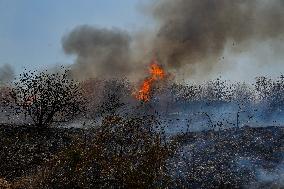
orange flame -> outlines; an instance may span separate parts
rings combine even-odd
[[[162,67],[158,64],[157,60],[153,59],[151,63],[149,68],[149,72],[150,76],[145,79],[144,80],[138,91],[134,94],[136,98],[137,99],[145,102],[150,100],[151,95],[151,91],[155,82],[159,80],[160,80],[164,79],[166,75],[165,72]]]

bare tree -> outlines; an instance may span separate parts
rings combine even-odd
[[[12,90],[11,94],[13,101],[11,107],[16,109],[20,109],[20,111],[16,111],[16,113],[23,113],[31,118],[36,126],[43,126],[45,127],[51,125],[53,122],[66,121],[80,111],[81,94],[78,83],[73,80],[69,78],[67,69],[62,71],[64,72],[58,73],[38,72],[34,71],[26,72],[20,75],[20,77],[14,82],[14,86]]]

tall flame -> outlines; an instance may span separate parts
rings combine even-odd
[[[156,59],[153,59],[149,67],[149,72],[150,76],[149,76],[146,78],[145,78],[138,91],[135,93],[134,94],[136,98],[137,99],[145,102],[150,100],[151,95],[151,91],[155,82],[159,80],[161,80],[165,78],[166,74],[162,67],[159,65]]]

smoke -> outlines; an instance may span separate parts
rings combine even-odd
[[[268,171],[264,169],[258,169],[257,172],[257,182],[248,187],[253,189],[256,188],[283,188],[284,186],[284,165],[282,161],[280,164],[279,164],[273,169],[269,171]]]
[[[284,31],[284,1],[280,0],[236,0],[232,1],[224,0],[158,0],[147,6],[145,12],[155,20],[155,29],[150,32],[146,29],[137,33],[129,33],[116,29],[100,29],[88,26],[81,26],[76,28],[70,33],[63,38],[63,47],[66,53],[76,55],[77,59],[74,68],[74,74],[82,77],[99,76],[128,76],[134,73],[139,73],[142,66],[145,66],[145,61],[151,59],[151,56],[155,56],[166,68],[173,71],[177,71],[179,75],[195,77],[203,77],[212,75],[216,78],[216,73],[222,72],[223,75],[226,72],[230,73],[239,68],[235,64],[239,64],[239,61],[231,61],[230,57],[235,57],[240,54],[240,60],[246,57],[242,52],[250,52],[254,50],[251,56],[258,57],[271,56],[269,64],[273,64],[273,57],[280,57],[276,61],[282,63],[283,57],[283,50],[275,50],[279,47],[279,41],[283,41]],[[242,62],[242,64],[252,64],[254,68],[269,63],[262,58],[260,58],[247,63]],[[234,63],[231,64],[224,62],[224,56],[230,56],[227,60]],[[280,44],[280,48],[284,50],[284,46]],[[268,53],[267,48],[273,49]],[[143,52],[147,49],[147,53]]]
[[[130,41],[130,37],[127,32],[122,31],[118,29],[100,29],[93,27],[84,25],[76,28],[70,33],[64,37],[62,41],[64,50],[68,54],[73,54],[77,56],[76,64],[73,67],[73,74],[77,77],[84,79],[97,76],[112,77],[118,76],[125,75],[131,70],[130,59],[129,47]]]
[[[4,64],[4,65],[0,67],[0,84],[4,84],[10,82],[14,79],[14,69],[10,66],[12,65],[6,64]]]
[[[280,0],[264,1],[266,0],[238,0],[234,1],[220,0],[202,0],[198,1],[192,0],[161,0],[153,6],[152,11],[153,16],[159,23],[159,28],[156,39],[154,48],[165,63],[171,67],[178,68],[182,68],[186,65],[198,64],[198,68],[202,67],[209,71],[213,69],[214,65],[221,57],[227,43],[231,42],[232,46],[237,45],[236,52],[247,49],[245,47],[256,41],[261,41],[273,38],[283,37],[284,29],[284,1]]]

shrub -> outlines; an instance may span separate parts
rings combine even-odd
[[[72,117],[79,112],[80,108],[81,94],[78,84],[74,81],[68,77],[68,71],[64,71],[63,73],[33,72],[28,72],[21,74],[18,80],[14,82],[14,87],[12,90],[11,95],[13,99],[12,106],[15,110],[19,109],[22,111],[15,111],[15,113],[24,113],[30,117],[33,121],[35,125],[45,127],[50,125],[51,123],[59,121],[65,121]]]
[[[164,141],[162,133],[158,132],[154,128],[156,121],[153,117],[148,117],[139,118],[135,117],[125,118],[117,116],[108,116],[104,118],[102,125],[96,131],[92,142],[87,143],[83,140],[78,138],[72,147],[62,151],[37,172],[35,175],[30,178],[28,184],[36,188],[162,188],[168,185],[170,181],[166,168],[166,161],[169,157],[171,153],[171,147]]]

